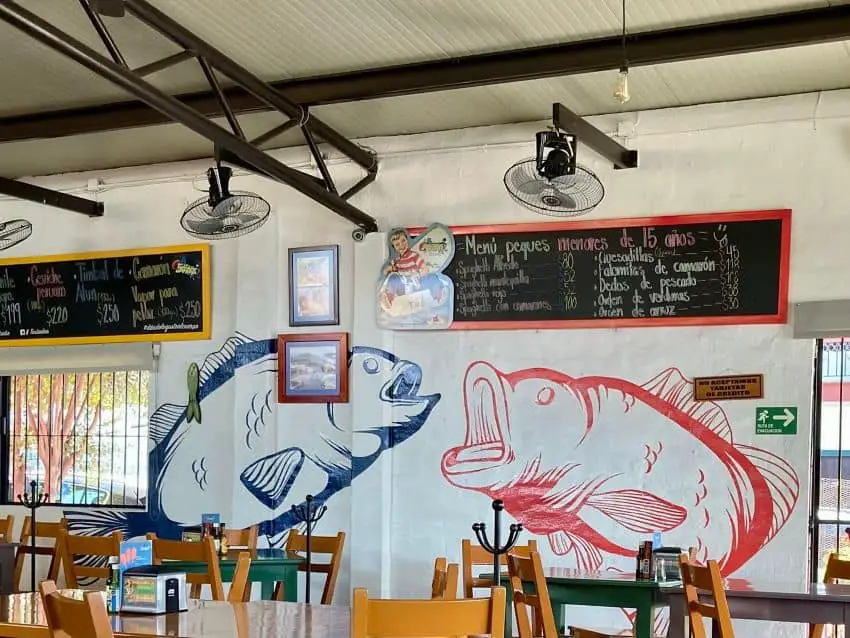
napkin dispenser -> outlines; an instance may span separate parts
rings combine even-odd
[[[166,565],[149,565],[127,569],[122,575],[121,612],[128,612],[152,614],[174,613],[188,610],[187,596],[186,573],[173,570]]]

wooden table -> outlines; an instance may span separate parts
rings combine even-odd
[[[732,618],[784,622],[815,623],[845,625],[845,636],[850,636],[850,585],[799,584],[729,578],[726,582],[726,596]],[[683,638],[687,636],[685,600],[681,588],[664,588],[661,594],[670,608],[670,627],[667,638]]]
[[[253,553],[248,578],[249,582],[261,582],[261,599],[266,600],[271,600],[276,582],[282,582],[284,590],[284,600],[292,602],[297,601],[297,580],[298,568],[304,559],[296,554],[280,549],[267,548],[257,550]],[[222,582],[231,582],[239,553],[248,550],[233,550],[219,560]],[[183,561],[168,561],[168,566],[189,573],[202,573],[207,571],[207,564]]]
[[[188,611],[175,614],[152,615],[132,614],[119,614],[110,616],[115,635],[136,638],[148,638],[152,636],[179,636],[183,638],[277,638],[282,635],[288,638],[350,638],[350,614],[348,606],[330,606],[270,601],[256,601],[245,603],[234,603],[190,600]],[[0,636],[7,638],[50,638],[39,596],[28,593],[0,597]],[[82,597],[82,590],[66,591],[61,594]]]
[[[637,613],[635,621],[635,638],[652,638],[655,607],[667,605],[667,598],[662,592],[668,586],[662,587],[655,581],[637,581],[633,575],[605,572],[586,572],[578,570],[552,567],[546,570],[546,580],[556,624],[560,631],[566,633],[563,605],[575,605],[609,607],[635,609]],[[508,603],[507,608],[506,628],[512,626],[510,612],[512,605]],[[503,577],[501,584],[507,587],[507,593],[510,601],[510,589],[508,581]],[[491,573],[481,575],[486,578],[493,578]]]

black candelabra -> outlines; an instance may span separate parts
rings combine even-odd
[[[305,602],[309,605],[311,594],[311,562],[312,558],[311,553],[312,531],[315,526],[325,513],[328,507],[324,505],[314,509],[313,502],[313,496],[309,493],[305,499],[305,503],[300,505],[293,505],[291,509],[296,518],[301,522],[306,524],[306,562],[305,567],[306,593]]]
[[[482,522],[474,523],[472,528],[475,533],[479,543],[487,552],[493,554],[494,584],[500,587],[501,569],[501,556],[507,552],[516,544],[519,534],[522,530],[522,524],[516,523],[510,525],[508,538],[505,544],[501,545],[501,516],[504,509],[504,505],[502,500],[497,499],[492,502],[492,508],[494,512],[494,536],[492,544],[487,538],[485,524]]]
[[[37,482],[33,480],[29,483],[30,489],[29,494],[17,494],[17,500],[30,510],[31,530],[30,536],[31,564],[31,591],[36,591],[35,585],[36,581],[36,510],[46,503],[49,497],[48,493],[39,492]]]

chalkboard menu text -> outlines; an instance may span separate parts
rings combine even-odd
[[[209,339],[211,330],[210,305],[210,267],[209,246],[204,244],[0,260],[0,346],[49,345],[145,341]]]
[[[455,292],[453,329],[554,328],[784,323],[787,318],[788,267],[790,239],[790,210],[776,210],[591,221],[454,227],[456,254],[444,272],[454,281]]]

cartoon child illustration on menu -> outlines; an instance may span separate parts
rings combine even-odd
[[[454,289],[452,280],[442,272],[454,256],[454,239],[450,229],[443,224],[433,224],[422,234],[412,239],[405,228],[394,228],[389,235],[389,257],[382,267],[379,283],[377,320],[379,327],[386,329],[447,329],[451,324],[453,315]]]

